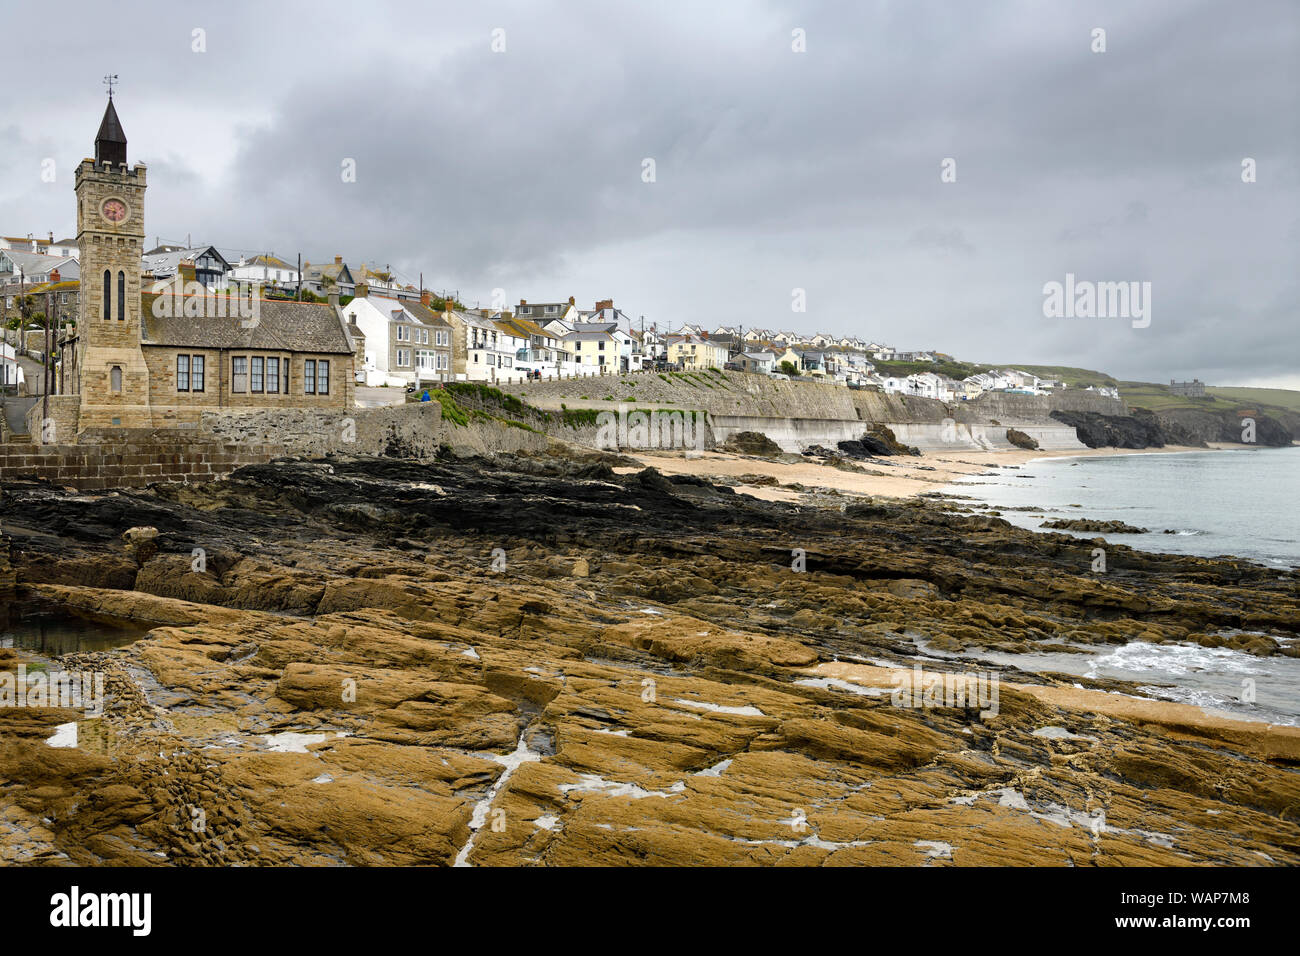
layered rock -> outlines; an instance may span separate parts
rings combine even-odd
[[[38,600],[90,618],[142,621],[154,630],[131,646],[62,662],[106,673],[109,704],[97,721],[72,712],[0,709],[0,859],[20,862],[242,864],[1052,864],[1297,864],[1300,732],[1208,718],[1196,709],[1139,700],[1131,684],[1005,670],[995,713],[967,706],[895,706],[896,674],[912,672],[918,645],[957,656],[925,665],[951,675],[990,668],[969,655],[1145,641],[1213,641],[1248,631],[1251,654],[1291,653],[1300,624],[1300,578],[1243,561],[1146,554],[1110,544],[1106,575],[1091,572],[1091,541],[1029,532],[996,518],[948,515],[932,504],[867,501],[827,510],[762,502],[687,476],[616,475],[601,461],[503,457],[429,462],[354,458],[248,466],[225,481],[124,493],[72,494],[34,485],[10,487],[0,504],[23,602]],[[130,528],[156,529],[156,554],[128,553],[120,536]],[[79,747],[50,747],[55,726],[79,720]]]

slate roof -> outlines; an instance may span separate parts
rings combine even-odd
[[[142,345],[213,349],[217,348],[351,354],[353,350],[339,312],[329,304],[263,299],[258,301],[260,312],[256,327],[244,329],[240,317],[217,317],[155,316],[153,309],[155,294],[143,294],[142,299]]]
[[[144,270],[155,274],[168,275],[175,275],[181,261],[186,260],[196,260],[206,254],[211,253],[223,263],[228,270],[229,264],[216,248],[212,246],[202,246],[185,249],[174,249],[167,252],[155,254],[147,254],[142,257],[142,265]]]
[[[44,274],[54,267],[60,266],[67,261],[77,261],[71,257],[53,256],[42,253],[34,253],[27,251],[5,249],[0,251],[0,257],[6,258],[25,274]]]
[[[408,313],[417,321],[427,326],[443,329],[451,329],[451,323],[446,320],[442,313],[425,306],[418,301],[402,300],[372,294],[371,298],[382,299],[393,303],[396,308],[401,309]]]

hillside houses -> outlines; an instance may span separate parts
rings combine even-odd
[[[668,361],[678,365],[685,369],[721,368],[728,363],[730,356],[728,346],[710,339],[707,334],[697,335],[692,334],[678,337],[668,345]]]
[[[423,382],[452,380],[452,324],[440,313],[430,309],[428,292],[420,302],[412,302],[374,293],[366,285],[357,287],[358,294],[344,309],[345,317],[364,337],[364,356],[356,366],[358,382],[372,386],[386,385],[393,386],[417,385]]]

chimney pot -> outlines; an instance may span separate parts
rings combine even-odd
[[[343,261],[343,257],[341,255],[337,255],[333,258],[336,265],[341,265]]]

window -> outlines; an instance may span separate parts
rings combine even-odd
[[[119,270],[118,277],[118,303],[117,318],[119,322],[125,320],[125,300],[126,296],[125,285],[125,273]]]
[[[265,389],[266,393],[274,394],[279,392],[279,372],[280,362],[278,358],[272,357],[266,360],[266,378]]]
[[[264,358],[260,356],[255,356],[251,358],[251,391],[255,393],[262,393],[264,389],[263,387],[264,377]]]
[[[523,315],[531,315],[531,307],[527,306],[521,306],[518,310],[518,314]]]
[[[111,307],[111,285],[112,279],[110,271],[106,270],[103,277],[103,299],[102,318],[105,320],[111,320],[112,316]]]
[[[231,390],[235,393],[243,393],[247,391],[247,365],[248,361],[247,357],[241,356],[232,357],[232,383]]]
[[[605,348],[605,343],[603,340],[598,343],[598,349],[602,352]]]
[[[282,360],[282,386],[284,394],[289,394],[290,388],[290,361],[287,357]]]
[[[547,305],[545,309],[546,314],[554,314],[558,312],[558,306],[552,305]]]
[[[575,350],[581,350],[582,345],[581,341],[577,341],[575,344]]]
[[[321,360],[317,362],[317,394],[322,395],[328,395],[329,391],[329,362],[326,360]]]
[[[449,332],[445,330],[438,330],[435,334],[435,344],[441,346],[445,346],[449,345]]]
[[[205,357],[202,355],[194,355],[191,359],[191,372],[190,379],[192,392],[204,392],[204,384]]]
[[[122,370],[120,366],[112,366],[110,373],[110,384],[112,392],[119,393],[122,391]]]
[[[428,345],[430,340],[429,335],[429,330],[425,329],[421,331],[421,343]]]
[[[396,359],[395,364],[399,367],[410,367],[410,350],[406,349],[396,349]]]
[[[304,360],[304,394],[315,394],[316,369],[316,364],[315,360]]]
[[[436,353],[436,369],[441,370],[446,370],[448,367],[447,355],[444,353]]]
[[[188,355],[178,355],[176,358],[177,365],[176,370],[176,387],[178,392],[189,391],[190,371],[190,360]]]
[[[410,339],[409,331],[410,333],[409,327],[402,325],[398,325],[396,329],[397,334],[396,337],[397,341],[406,341]]]

